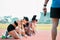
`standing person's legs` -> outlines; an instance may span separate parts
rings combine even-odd
[[[57,32],[58,22],[59,24],[59,18],[52,18],[52,40],[56,40]]]
[[[51,7],[50,14],[51,19],[52,17],[52,40],[56,40],[57,32],[57,27],[59,22],[60,14],[60,8],[55,8]]]

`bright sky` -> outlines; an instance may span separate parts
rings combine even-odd
[[[10,16],[22,18],[24,16],[28,16],[30,18],[34,15],[36,14],[38,19],[39,17],[40,19],[40,12],[42,12],[42,11],[44,0],[0,0],[0,16],[8,16],[9,15]],[[50,2],[49,2],[47,7],[49,12],[50,9],[48,8],[50,8],[51,2],[51,0],[50,1]]]

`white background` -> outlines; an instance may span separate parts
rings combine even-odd
[[[30,18],[34,15],[36,14],[38,19],[40,18],[40,12],[42,12],[44,1],[45,0],[0,0],[0,16],[10,16],[22,18],[24,16],[28,16]],[[48,11],[50,11],[51,0],[50,1],[50,2],[49,2],[47,7],[48,9]]]

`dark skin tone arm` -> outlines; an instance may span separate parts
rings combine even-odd
[[[45,0],[44,4],[46,4],[46,6],[49,0]]]
[[[44,4],[43,13],[44,11],[44,16],[46,16],[47,10],[47,8],[46,7],[49,0],[45,0]]]

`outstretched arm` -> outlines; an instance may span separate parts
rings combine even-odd
[[[47,8],[46,7],[49,0],[45,0],[44,5],[43,12],[44,10],[44,16],[46,16]]]
[[[44,7],[46,7],[49,0],[45,0],[44,5]]]

